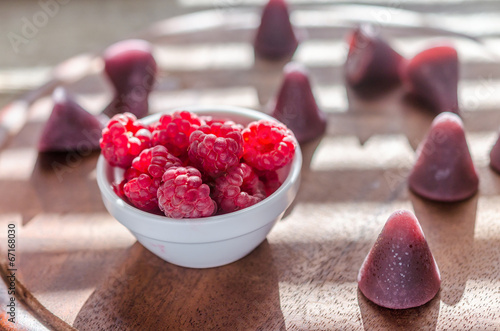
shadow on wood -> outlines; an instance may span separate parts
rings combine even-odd
[[[386,91],[375,91],[375,95],[367,95],[360,91],[355,91],[347,85],[346,90],[349,107],[348,112],[351,117],[357,119],[353,123],[353,131],[359,140],[360,144],[363,145],[374,135],[392,133],[399,130],[401,119],[401,110],[400,101],[403,89],[395,87]]]
[[[425,137],[437,113],[431,111],[426,106],[419,102],[409,95],[405,95],[403,98],[404,102],[402,104],[403,109],[402,114],[403,118],[402,123],[402,128],[413,150],[417,150],[418,146]]]
[[[442,281],[441,286],[441,298],[447,305],[456,305],[461,299],[465,289],[467,281],[473,272],[471,259],[473,255],[474,235],[477,207],[479,196],[478,194],[467,200],[456,203],[440,203],[422,199],[411,192],[410,199],[414,207],[415,213],[422,227],[432,252],[440,269]]]
[[[39,154],[30,179],[30,184],[36,192],[38,202],[40,205],[41,211],[51,213],[84,213],[101,212],[105,211],[95,177],[92,174],[95,170],[97,159],[100,153],[96,151],[83,154],[77,152],[59,153],[41,153]]]
[[[303,159],[301,173],[301,188],[305,182],[309,180],[309,176],[314,176],[314,172],[310,168],[310,166],[314,156],[316,150],[324,136],[324,134],[310,142],[308,142],[300,145],[301,150]],[[299,195],[286,210],[283,216],[283,220],[284,219],[289,216],[299,201]],[[298,191],[300,192],[300,186]]]
[[[110,329],[114,328],[119,330],[214,329],[244,330],[251,329],[276,330],[285,329],[284,320],[280,305],[278,279],[269,245],[266,240],[248,256],[234,263],[222,267],[206,269],[192,269],[175,266],[159,259],[138,243],[132,246],[121,264],[107,276],[83,306],[75,320],[74,326],[80,330]]]

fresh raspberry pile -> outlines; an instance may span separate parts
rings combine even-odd
[[[292,132],[284,125],[274,121],[261,120],[252,122],[245,127],[224,119],[208,117],[200,117],[187,111],[180,111],[172,114],[164,115],[149,127],[143,124],[132,115],[127,113],[114,116],[103,131],[101,146],[104,158],[112,165],[125,169],[122,183],[114,184],[115,192],[123,199],[141,210],[154,213],[162,213],[171,218],[197,218],[232,212],[249,207],[264,199],[278,189],[282,182],[277,173],[293,159],[297,142]]]

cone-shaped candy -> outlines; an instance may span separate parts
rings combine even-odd
[[[148,112],[148,97],[154,85],[157,68],[156,62],[152,54],[152,46],[147,42],[143,40],[136,40],[132,39],[119,42],[112,45],[106,49],[103,56],[105,65],[105,72],[113,85],[115,90],[114,98],[103,112],[110,117],[118,113],[129,112],[134,114],[137,118],[144,117]]]
[[[58,151],[79,151],[86,152],[99,149],[99,141],[103,124],[93,115],[88,112],[79,105],[76,102],[63,88],[57,88],[53,94],[54,107],[44,127],[39,140],[38,149],[41,152]]]
[[[298,45],[298,41],[292,25],[290,21],[287,3],[283,0],[269,0],[262,13],[261,22],[256,34],[254,42],[254,48],[256,55],[267,59],[276,60],[291,57],[295,51]]]
[[[345,64],[344,72],[347,83],[354,89],[364,89],[371,88],[379,90],[395,86],[400,82],[400,77],[399,70],[403,57],[398,53],[385,41],[377,36],[370,25],[361,25],[350,35],[348,55]]]
[[[431,252],[419,223],[415,216],[410,211],[400,210],[393,213],[389,218],[363,263],[358,274],[358,285],[360,290],[369,300],[383,307],[395,309],[403,309],[415,307],[425,304],[433,298],[439,290],[441,281],[438,267]]]
[[[497,141],[493,147],[490,153],[490,164],[491,168],[495,170],[496,172],[500,173],[500,135]]]
[[[289,127],[295,135],[299,143],[305,143],[313,140],[323,135],[326,129],[327,120],[324,112],[318,108],[316,101],[312,92],[307,70],[300,64],[291,62],[286,65],[284,69],[284,78],[281,87],[277,96],[275,107],[271,115]]]
[[[447,202],[459,201],[471,197],[477,191],[479,181],[469,150],[466,140],[462,121],[457,114],[446,112],[438,115],[434,120],[426,137],[417,150],[417,160],[409,177],[409,186],[412,191],[421,196],[431,200]]]
[[[410,60],[402,69],[403,80],[411,95],[424,102],[432,110],[438,113],[443,112],[459,112],[457,92],[459,75],[459,65],[457,51],[452,46],[438,46],[422,51]]]

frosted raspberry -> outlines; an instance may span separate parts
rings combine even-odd
[[[112,166],[116,166],[126,168],[130,166],[134,158],[143,150],[150,147],[151,143],[151,133],[133,114],[127,113],[114,115],[110,120],[107,125],[102,131],[102,137],[100,141],[100,146],[104,157]]]
[[[210,125],[203,125],[191,134],[188,154],[190,160],[195,167],[212,177],[217,177],[233,166],[237,165],[243,153],[243,142],[241,132],[243,126],[237,125],[233,122],[221,122],[215,121]]]
[[[200,171],[193,167],[188,166],[186,167],[172,167],[167,169],[162,178],[163,182],[158,189],[158,204],[160,209],[164,212],[167,217],[176,218],[194,218],[210,216],[216,212],[216,203],[210,198],[210,187],[202,182]]]
[[[172,166],[181,166],[182,164],[181,160],[168,152],[167,148],[161,145],[157,146],[143,150],[140,155],[135,158],[132,163],[132,167],[143,173],[147,173],[154,178],[161,178],[166,170]]]
[[[259,179],[251,167],[244,163],[242,163],[237,166],[230,169],[223,175],[219,177],[215,180],[215,187],[213,196],[220,209],[225,212],[231,212],[251,206],[262,200],[266,197],[264,184]]]
[[[294,135],[286,126],[277,122],[266,120],[258,120],[250,123],[242,132],[244,144],[244,150],[243,159],[251,166],[259,170],[267,170],[269,171],[278,169],[290,162],[294,157],[296,142]]]
[[[123,187],[124,194],[133,205],[138,208],[145,211],[153,211],[158,209],[158,203],[157,192],[161,182],[161,178],[153,178],[147,174],[143,173],[124,184]]]
[[[197,115],[194,114],[187,111],[179,111],[161,116],[158,123],[153,126],[153,145],[162,145],[166,147],[170,153],[176,156],[186,155],[189,143],[189,137],[193,131],[195,131],[202,123]]]

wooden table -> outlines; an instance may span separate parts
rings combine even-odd
[[[90,111],[98,113],[111,98],[111,91],[103,75],[99,54],[83,54],[56,67],[52,81],[5,107],[1,112],[0,203],[1,272],[7,274],[7,224],[16,225],[16,288],[18,329],[97,330],[323,330],[392,329],[410,330],[459,329],[492,330],[500,328],[500,176],[488,168],[488,154],[500,127],[499,94],[500,61],[498,31],[494,18],[500,14],[500,5],[481,1],[481,8],[466,4],[443,6],[438,3],[429,14],[429,8],[415,4],[412,12],[392,7],[355,6],[297,6],[293,12],[293,22],[306,36],[293,59],[308,66],[319,104],[328,115],[329,127],[309,164],[304,167],[302,184],[295,202],[265,241],[247,257],[224,267],[199,270],[183,268],[162,261],[136,242],[133,236],[106,212],[94,177],[98,153],[37,154],[36,140],[51,109],[50,92],[57,86],[65,86]],[[404,56],[411,56],[437,38],[449,40],[456,44],[461,62],[460,101],[470,149],[480,177],[480,192],[462,203],[442,204],[424,200],[408,192],[406,178],[415,158],[415,149],[430,125],[432,114],[402,101],[404,93],[400,88],[379,99],[367,101],[344,89],[342,67],[346,52],[344,36],[358,21],[371,21]],[[152,42],[162,74],[150,99],[153,112],[190,104],[227,104],[264,109],[280,85],[282,63],[254,59],[251,41],[260,16],[257,10],[238,10],[230,7],[173,18],[157,24],[137,35]],[[415,211],[442,273],[442,288],[435,298],[422,307],[399,311],[380,308],[369,301],[358,291],[356,277],[360,266],[390,213],[399,208]],[[0,302],[3,310],[10,297],[2,283]],[[477,13],[486,8],[492,17],[478,18]],[[2,312],[0,323],[5,328],[12,327]],[[464,23],[474,38],[464,36]],[[455,14],[438,13],[456,8]],[[382,22],[381,13],[390,18]],[[304,146],[309,152],[316,146]]]

